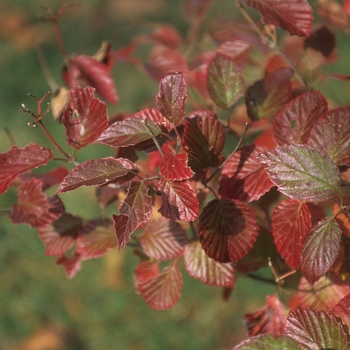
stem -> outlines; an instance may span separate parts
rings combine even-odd
[[[59,86],[53,76],[50,70],[45,57],[41,48],[41,47],[38,46],[34,49],[36,49],[36,51],[39,63],[44,76],[49,86],[52,91],[56,90]]]
[[[146,119],[142,119],[142,122],[145,126],[147,130],[151,136],[153,140],[157,147],[157,148],[163,157],[164,157],[165,154],[164,153],[161,147],[156,138],[156,137],[151,129],[147,124],[147,120]]]
[[[0,215],[6,215],[10,213],[11,213],[11,208],[0,208]]]
[[[11,145],[12,146],[16,144],[15,140],[10,130],[6,127],[4,127],[4,131],[6,134],[8,138]]]
[[[67,57],[67,52],[66,52],[62,37],[62,36],[58,22],[58,19],[57,14],[55,17],[54,15],[52,19],[53,21],[54,29],[57,43],[62,56],[63,56],[63,58]]]

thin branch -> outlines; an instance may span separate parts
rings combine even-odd
[[[10,143],[12,146],[16,144],[14,137],[11,132],[7,127],[4,127],[3,129],[6,134],[8,138]]]
[[[154,142],[157,147],[157,148],[163,157],[164,157],[165,154],[164,153],[157,139],[152,130],[147,124],[147,119],[142,119],[141,121],[145,126],[147,130],[151,136]]]
[[[47,83],[52,91],[55,91],[59,86],[53,76],[51,70],[50,70],[43,52],[41,47],[40,46],[36,46],[36,51],[39,63],[42,71]]]

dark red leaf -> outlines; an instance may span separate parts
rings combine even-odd
[[[173,265],[166,267],[162,273],[155,277],[149,279],[144,282],[138,284],[138,289],[145,301],[152,309],[157,310],[165,310],[171,308],[176,304],[180,297],[182,286],[182,278],[181,273],[178,267],[174,263]]]
[[[303,274],[310,284],[314,284],[321,277],[326,274],[333,264],[339,253],[342,233],[337,222],[334,218],[325,218],[316,225],[306,234],[301,250],[301,257],[300,266]]]
[[[81,85],[88,85],[93,87],[102,98],[108,102],[114,103],[118,103],[118,97],[114,83],[110,75],[110,66],[98,61],[92,57],[81,55],[68,57],[68,70],[66,67],[63,76],[64,79],[70,88],[75,88]]]
[[[350,130],[350,107],[340,108],[329,111],[327,116],[314,124],[307,142],[308,145],[322,152],[332,159],[335,164],[339,166],[350,166],[350,150],[349,146]]]
[[[253,245],[256,240],[258,233],[258,228],[255,216],[251,209],[242,202],[237,200],[221,199],[215,199],[208,203],[202,212],[199,219],[198,232],[202,246],[207,255],[217,261],[222,262],[236,262],[246,255]]]
[[[99,206],[103,209],[104,209],[118,199],[119,190],[115,188],[113,188],[109,186],[102,186],[104,187],[100,187],[96,188],[96,192],[95,192]]]
[[[184,248],[188,241],[188,239],[185,231],[180,224],[174,221],[171,221],[162,217],[148,222],[144,227],[142,233],[138,238],[145,253],[150,257],[156,260],[170,260],[183,254]]]
[[[82,231],[77,239],[76,246],[76,252],[80,254],[83,259],[97,258],[106,254],[107,250],[115,248],[117,245],[117,241],[115,233],[113,227],[108,219],[101,219],[99,220],[94,220],[89,222],[84,226]]]
[[[66,130],[66,139],[68,144],[76,149],[80,149],[94,142],[102,133],[108,125],[107,109],[105,103],[94,97],[94,89],[90,87],[84,89],[81,87],[77,87],[77,88],[70,90],[70,102],[63,111],[62,122]]]
[[[12,206],[9,217],[14,224],[23,223],[27,223],[32,227],[36,227],[44,226],[51,223],[64,213],[65,209],[61,200],[57,197],[50,200],[42,191],[42,181],[38,179],[30,179],[21,186],[18,193],[18,202]]]
[[[347,325],[349,330],[350,328],[350,292],[349,294],[339,301],[332,311],[331,313],[337,317],[340,317],[342,321],[342,323]]]
[[[207,77],[207,89],[210,96],[217,105],[225,109],[230,109],[237,101],[239,97],[243,96],[245,87],[244,79],[240,67],[236,62],[234,58],[232,58],[225,54],[217,53],[213,59],[209,62]]]
[[[210,100],[210,97],[207,88],[207,74],[208,64],[207,63],[203,64],[202,64],[194,69],[191,70],[190,82],[191,86],[192,87],[206,100]]]
[[[159,87],[159,91],[156,97],[156,103],[157,107],[164,117],[165,117],[172,122],[175,127],[180,124],[184,117],[187,96],[187,92],[186,83],[182,74],[180,73],[170,73],[160,81]]]
[[[172,129],[172,125],[167,118],[164,117],[157,109],[153,108],[146,108],[138,112],[133,114],[132,118],[138,118],[146,120],[150,120],[159,126],[163,126],[166,130],[170,131]]]
[[[233,350],[269,350],[273,349],[296,350],[300,350],[297,342],[289,337],[285,336],[276,337],[268,334],[264,334],[258,336],[252,337],[236,346]]]
[[[225,55],[231,58],[234,62],[239,63],[245,63],[251,50],[253,49],[253,46],[249,43],[245,41],[239,40],[235,40],[231,41],[226,41],[219,46],[217,50],[217,52],[221,54],[221,55]]]
[[[143,261],[136,267],[134,273],[135,273],[136,283],[139,284],[143,283],[149,280],[158,276],[159,274],[159,263],[155,262],[145,261]]]
[[[68,258],[64,256],[63,256],[56,260],[56,265],[62,265],[68,278],[73,278],[76,274],[81,268],[82,259],[79,253],[74,253],[73,257]]]
[[[162,215],[162,216],[171,220],[177,220],[190,222],[195,220],[198,216],[199,210],[199,204],[196,193],[193,188],[190,182],[186,180],[184,181],[172,181],[162,178],[155,184],[155,188],[162,192],[162,205],[159,211]]]
[[[58,188],[56,193],[61,193],[73,190],[82,186],[91,186],[95,185],[97,186],[106,185],[112,183],[117,183],[121,184],[132,179],[139,170],[138,166],[127,159],[108,157],[107,158],[103,158],[91,160],[84,162],[75,167],[65,178]]]
[[[316,51],[320,52],[327,58],[330,56],[336,45],[336,39],[334,33],[326,26],[322,26],[311,33],[311,36],[306,39],[304,43],[304,49],[310,48]]]
[[[162,158],[160,165],[159,171],[160,175],[164,176],[166,179],[174,181],[179,181],[191,178],[194,174],[190,167],[187,166],[188,160],[188,155],[184,153],[175,154],[173,153],[169,153]]]
[[[13,145],[10,150],[5,153],[0,153],[0,194],[4,193],[7,189],[9,184],[17,175],[21,174],[45,164],[53,158],[53,152],[38,145],[34,143],[29,144],[21,149]]]
[[[208,256],[204,251],[199,241],[195,241],[190,243],[185,246],[184,261],[186,269],[190,276],[208,285],[226,287],[232,287],[234,283],[234,269],[232,263],[221,263],[216,261]]]
[[[255,155],[258,160],[264,167],[272,182],[277,186],[279,191],[288,196],[296,200],[317,201],[322,201],[331,198],[334,194],[338,192],[340,178],[338,169],[329,157],[322,154],[318,151],[305,145],[293,144],[291,145],[279,147],[274,150],[270,150],[263,153],[256,153]]]
[[[272,119],[276,114],[285,104],[290,99],[291,93],[291,72],[289,68],[283,68],[278,70],[267,73],[264,79],[257,81],[248,87],[245,94],[245,101],[250,119],[254,121],[258,119]]]
[[[262,148],[257,148],[253,145],[243,147],[234,154],[224,166],[221,172],[219,188],[219,194],[224,198],[237,199],[241,201],[251,202],[252,201],[257,200],[264,194],[270,190],[274,185],[269,178],[261,164],[257,160],[254,155],[253,151],[262,151]]]
[[[120,209],[121,214],[117,215],[113,214],[114,227],[119,243],[119,250],[125,247],[130,240],[131,234],[142,224],[148,221],[151,215],[152,203],[152,197],[148,195],[148,186],[143,182],[131,182],[128,189],[127,195]]]
[[[280,301],[277,296],[268,295],[266,298],[266,305],[261,309],[251,314],[247,314],[244,316],[245,320],[245,324],[247,328],[249,336],[255,336],[261,334],[281,335],[284,333],[284,329],[286,322],[287,318],[286,313],[286,308]]]
[[[285,0],[243,0],[244,3],[260,12],[263,20],[266,24],[271,24],[286,30],[292,35],[304,36],[308,37],[311,33],[311,29],[313,20],[312,9],[307,0],[283,1]]]
[[[310,310],[291,310],[288,316],[286,325],[285,334],[298,342],[299,346],[304,349],[331,349],[344,350],[348,349],[347,337],[342,328],[341,323],[338,322],[334,316],[329,314],[324,311],[316,311],[312,309]]]
[[[331,311],[340,300],[350,293],[350,287],[348,283],[344,281],[337,275],[330,273],[326,276],[322,277],[312,286],[304,277],[301,278],[296,295],[291,299],[289,305],[291,309],[307,309],[311,308],[317,310]]]
[[[199,172],[211,166],[218,166],[222,160],[221,153],[225,144],[225,134],[221,123],[215,118],[203,116],[198,116],[193,118],[185,120],[185,127],[183,145],[188,156],[189,161],[187,162],[194,172]]]
[[[279,111],[274,120],[273,127],[274,138],[278,145],[284,145],[296,143],[306,143],[312,128],[316,121],[326,116],[328,108],[327,100],[324,97],[319,91],[311,91],[301,95],[289,102]]]
[[[292,269],[297,270],[300,266],[300,257],[302,245],[305,236],[312,226],[311,215],[306,204],[295,200],[292,199],[288,200],[281,201],[274,209],[271,219],[272,232],[277,249],[285,261]]]
[[[69,250],[73,247],[74,243],[80,232],[82,228],[82,220],[78,217],[65,213],[52,223],[46,226],[38,228],[39,237],[43,243],[45,248],[44,252],[46,255],[57,256],[62,256]]]

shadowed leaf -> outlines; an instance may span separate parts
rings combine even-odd
[[[349,330],[350,330],[350,292],[349,294],[339,301],[332,311],[331,313],[337,317],[340,317],[342,321],[342,323],[347,325]]]

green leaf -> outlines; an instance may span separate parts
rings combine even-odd
[[[292,350],[300,350],[297,342],[290,338],[285,336],[278,337],[278,338],[271,335],[261,335],[254,337],[252,337],[236,346],[233,350]]]

